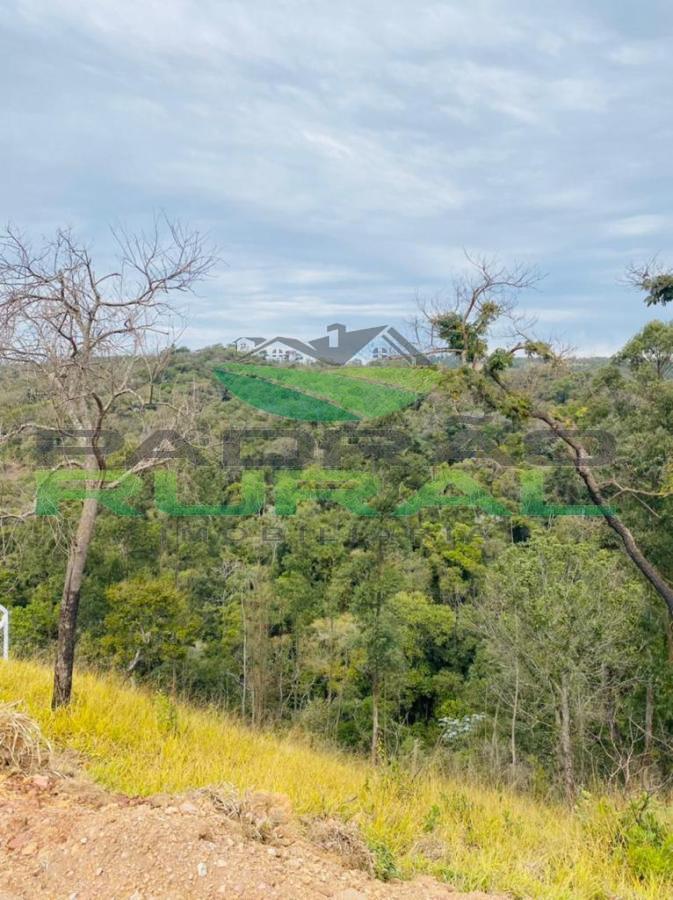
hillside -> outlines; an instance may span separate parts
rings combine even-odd
[[[516,897],[663,897],[669,888],[653,875],[640,881],[628,857],[628,810],[586,794],[575,810],[442,777],[429,768],[413,775],[393,766],[375,770],[359,759],[311,747],[300,740],[252,731],[214,711],[193,709],[164,696],[127,686],[115,677],[80,674],[73,708],[53,714],[49,709],[50,671],[40,664],[13,661],[0,667],[0,700],[22,700],[60,752],[67,751],[100,786],[132,797],[160,799],[130,802],[118,797],[101,802],[93,788],[74,798],[58,787],[40,792],[40,785],[27,789],[34,814],[26,814],[21,791],[5,789],[4,804],[31,828],[44,821],[72,847],[79,841],[78,855],[94,872],[103,867],[88,842],[100,834],[106,847],[124,847],[128,859],[137,863],[140,855],[171,873],[161,849],[167,836],[164,815],[177,816],[168,832],[191,835],[191,850],[202,831],[213,861],[231,850],[229,870],[269,861],[281,884],[291,866],[317,872],[314,884],[328,885],[340,870],[302,842],[320,822],[335,821],[363,838],[378,878],[433,876],[457,889],[507,892]],[[214,821],[213,806],[200,807],[204,795],[178,802],[165,796],[213,786],[220,796],[242,798],[247,790],[287,796],[292,807],[287,819],[299,840],[285,865],[257,844],[250,847],[224,824],[216,839],[206,836]],[[359,892],[341,896],[407,896],[388,887],[380,892],[360,874],[343,888]],[[190,866],[199,864],[184,838],[176,857],[178,870],[196,878]],[[413,897],[440,896],[425,882],[413,886]],[[138,835],[138,841],[125,842],[123,832]],[[13,868],[15,879],[24,868]],[[304,890],[302,896],[320,896]]]

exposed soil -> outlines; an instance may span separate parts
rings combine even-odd
[[[407,898],[415,900],[486,898],[493,895],[458,893],[430,878],[419,878],[411,882],[380,882],[361,869],[348,868],[363,861],[349,856],[348,834],[331,842],[343,852],[331,853],[311,842],[288,814],[281,798],[249,794],[244,805],[229,804],[216,794],[197,792],[179,797],[162,796],[139,799],[109,793],[79,777],[66,778],[40,774],[32,777],[9,777],[0,784],[0,900],[47,898],[54,900],[146,900],[153,898],[258,898],[360,900],[364,898]],[[330,833],[328,823],[318,834]]]

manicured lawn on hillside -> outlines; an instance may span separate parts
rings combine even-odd
[[[272,414],[297,420],[329,422],[336,421],[357,421],[358,417],[352,413],[322,399],[290,389],[278,383],[274,383],[269,380],[224,370],[217,370],[216,375],[219,381],[227,387],[235,397],[256,408]]]
[[[373,381],[348,376],[345,369],[322,371],[310,369],[293,369],[270,365],[256,365],[232,364],[223,368],[218,374],[233,372],[240,376],[258,378],[326,400],[359,417],[373,418],[383,416],[410,405],[418,399],[418,394],[414,391],[387,383],[380,384]]]

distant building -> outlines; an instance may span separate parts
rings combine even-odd
[[[396,359],[413,361],[419,357],[419,351],[393,327],[386,325],[350,331],[341,322],[327,326],[327,335],[307,342],[296,338],[279,336],[257,343],[249,349],[248,355],[257,356],[270,362],[321,363],[336,365],[367,365],[373,362]],[[257,341],[258,339],[245,338],[237,340]]]
[[[239,337],[228,346],[232,347],[242,353],[247,353],[260,344],[264,343],[265,339],[262,337]]]

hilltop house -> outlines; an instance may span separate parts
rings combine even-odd
[[[340,322],[327,326],[325,336],[306,342],[296,338],[279,336],[266,340],[255,338],[240,338],[231,345],[244,352],[240,342],[255,342],[246,349],[249,356],[257,356],[270,362],[321,363],[336,365],[366,365],[373,362],[389,359],[414,360],[418,355],[418,350],[393,327],[387,325],[349,331]]]
[[[244,353],[248,352],[260,344],[264,343],[265,339],[262,337],[239,337],[229,345],[239,352]]]

